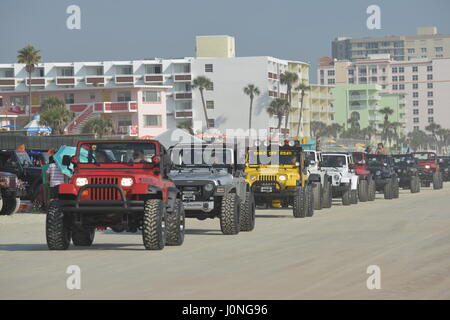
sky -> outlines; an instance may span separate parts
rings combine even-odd
[[[450,34],[450,0],[258,0],[63,0],[0,0],[0,63],[15,63],[18,49],[30,44],[41,50],[42,62],[56,62],[141,59],[154,57],[171,58],[195,56],[195,35],[230,35],[236,38],[236,56],[272,56],[283,59],[297,60],[310,63],[312,68],[311,77],[315,81],[315,68],[321,56],[331,56],[331,41],[337,37],[372,37],[388,35],[414,35],[418,26],[437,26],[439,33]],[[366,10],[369,5],[378,5],[381,10],[381,30],[369,30],[366,25],[367,16]],[[69,5],[78,5],[81,10],[81,30],[69,30],[65,24],[69,16],[65,11]]]

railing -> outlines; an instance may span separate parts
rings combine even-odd
[[[72,122],[66,127],[65,131],[66,131],[69,133],[73,131],[77,126],[77,125],[81,123],[89,117],[93,112],[93,105],[91,104],[80,114],[72,120]]]
[[[137,105],[136,101],[128,101],[126,102],[105,102],[95,103],[94,106],[94,112],[108,113],[115,112],[136,112],[137,110]]]
[[[189,100],[192,99],[192,92],[175,92],[175,100],[187,100],[185,99]]]
[[[31,80],[31,86],[45,86],[46,82],[46,78],[42,77],[32,77]],[[27,87],[28,86],[30,85],[30,79],[28,78],[27,77],[25,82]]]
[[[144,82],[147,83],[155,83],[163,82],[164,80],[164,76],[161,74],[145,74],[144,77]]]
[[[9,87],[10,86],[14,86],[15,88],[16,84],[16,79],[14,78],[0,78],[0,87],[5,87],[5,86]]]
[[[60,86],[69,85],[75,85],[75,77],[56,77],[56,84],[57,86],[62,85]]]
[[[191,78],[191,74],[174,74],[174,82],[180,82],[191,81],[192,77]]]

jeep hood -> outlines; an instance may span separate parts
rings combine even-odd
[[[211,170],[207,168],[193,168],[191,169],[172,170],[169,174],[169,178],[173,180],[176,184],[176,181],[183,181],[187,180],[198,181],[203,181],[207,180],[214,181],[221,185],[231,184],[233,180],[233,176],[224,170],[219,170],[215,169]]]

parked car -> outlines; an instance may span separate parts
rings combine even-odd
[[[447,182],[450,181],[450,156],[440,156],[439,158],[438,156],[438,161],[440,169],[441,174],[443,179],[443,181]]]
[[[18,179],[16,175],[8,172],[0,172],[0,215],[11,215],[17,212],[20,207],[20,197],[25,193],[23,182]]]
[[[372,174],[368,169],[366,160],[367,154],[366,152],[353,152],[352,155],[354,160],[355,166],[355,173],[359,176],[358,193],[359,199],[361,202],[370,201],[374,201],[376,194],[376,188],[375,181]]]
[[[313,182],[314,204],[314,210],[320,210],[323,208],[330,208],[332,205],[332,177],[328,175],[326,171],[322,167],[322,155],[320,151],[314,150],[305,150],[305,165],[307,169],[309,175],[317,175],[319,180],[320,181]]]
[[[417,162],[418,169],[422,187],[430,187],[431,183],[433,185],[433,189],[441,189],[443,186],[443,178],[440,169],[436,153],[432,152],[413,152],[412,155]]]
[[[375,181],[376,191],[383,193],[385,199],[394,199],[399,197],[399,183],[398,176],[396,172],[394,167],[394,163],[392,157],[388,155],[376,154],[368,154],[366,158],[366,162],[368,170],[370,171]]]
[[[399,178],[399,186],[404,189],[409,189],[412,193],[416,193],[420,192],[420,181],[419,172],[417,168],[416,162],[411,154],[398,154],[392,156],[394,163],[394,167],[397,174]]]

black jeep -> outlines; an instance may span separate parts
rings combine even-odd
[[[399,186],[404,189],[409,189],[412,193],[416,193],[420,192],[420,179],[418,169],[416,165],[416,162],[414,158],[411,154],[398,154],[392,156],[394,163],[394,168],[399,178]]]
[[[374,154],[368,154],[366,160],[367,168],[371,173],[375,181],[376,191],[384,193],[384,199],[393,199],[399,197],[399,185],[398,176],[395,171],[393,157],[388,155]]]
[[[22,182],[18,179],[16,175],[8,172],[0,172],[0,215],[11,215],[17,212],[20,206],[20,198],[24,193],[24,187]]]
[[[447,182],[450,181],[450,156],[440,156],[439,155],[438,160],[439,165],[443,180]]]

